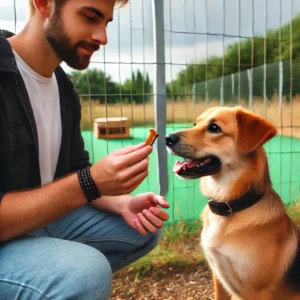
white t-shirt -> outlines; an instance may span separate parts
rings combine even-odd
[[[15,58],[26,87],[29,96],[35,119],[38,133],[39,149],[39,164],[40,168],[41,184],[44,185],[52,182],[54,177],[58,159],[60,149],[62,132],[61,124],[60,103],[59,92],[56,77],[54,73],[51,78],[44,77],[38,74],[29,67],[14,50]]]

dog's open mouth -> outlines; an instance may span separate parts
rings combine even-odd
[[[174,167],[173,168],[173,172],[177,174],[179,176],[187,179],[191,179],[218,173],[221,167],[221,161],[215,156],[211,155],[201,159],[193,160],[189,159],[185,159],[183,162],[177,161]]]

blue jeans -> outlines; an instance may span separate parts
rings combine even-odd
[[[17,299],[24,300],[49,299],[100,300],[109,299],[112,285],[112,273],[124,267],[142,257],[149,252],[157,245],[160,234],[160,230],[155,234],[150,234],[143,236],[127,225],[121,216],[100,211],[89,205],[85,205],[70,214],[27,236],[6,242],[0,245],[0,300],[12,300]]]

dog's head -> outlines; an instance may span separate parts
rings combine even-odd
[[[177,162],[172,170],[179,176],[188,179],[198,178],[204,176],[217,174],[223,171],[226,172],[226,166],[237,170],[241,164],[245,163],[251,156],[256,151],[267,141],[275,135],[276,131],[275,127],[262,117],[246,110],[239,106],[234,108],[222,107],[210,108],[198,117],[194,127],[189,129],[175,132],[166,136],[166,144],[167,148],[170,153],[184,158],[183,162]]]

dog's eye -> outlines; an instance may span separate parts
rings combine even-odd
[[[221,129],[217,124],[213,123],[211,125],[210,123],[207,127],[207,130],[212,133],[217,133],[221,132]]]

